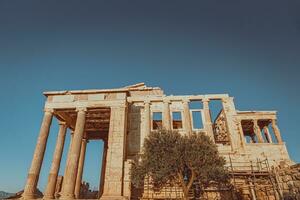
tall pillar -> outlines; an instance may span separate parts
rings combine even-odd
[[[63,176],[62,184],[63,186],[64,179],[68,169],[67,168],[68,165],[71,152],[71,149],[74,136],[74,130],[71,130],[70,133],[70,140],[68,149],[67,153],[67,157],[65,165],[65,168]],[[63,188],[61,187],[60,195],[61,194],[63,193]]]
[[[167,130],[171,130],[171,125],[170,110],[170,101],[168,100],[166,100],[162,103],[164,104],[163,111],[163,117],[162,121],[163,127],[164,128]]]
[[[207,99],[203,99],[202,101],[203,105],[204,117],[205,115],[204,127],[206,131],[208,136],[210,137],[213,142],[214,142],[214,136],[212,123],[211,116],[209,108],[209,100]]]
[[[141,148],[143,147],[143,143],[145,138],[150,134],[151,130],[151,116],[150,105],[150,101],[145,101],[144,104],[144,131],[141,132],[141,140],[140,142]]]
[[[273,143],[272,138],[270,134],[268,126],[264,126],[263,131],[264,129],[264,133],[269,143]]]
[[[60,126],[55,149],[53,156],[53,159],[50,171],[48,178],[48,181],[44,195],[44,198],[51,199],[55,198],[54,197],[55,190],[57,178],[60,166],[61,159],[64,146],[66,133],[67,127],[65,122],[61,122],[60,120],[59,124]]]
[[[183,111],[184,127],[186,131],[187,134],[192,134],[192,126],[190,113],[189,106],[189,100],[183,100],[183,109],[184,109]]]
[[[230,139],[231,149],[234,151],[242,148],[237,125],[235,122],[236,118],[236,111],[234,103],[232,97],[224,97],[226,98],[222,98],[222,104],[226,121],[227,126],[229,134],[228,134]]]
[[[86,108],[80,108],[78,109],[77,110],[77,118],[76,123],[75,130],[71,147],[71,149],[68,155],[68,160],[66,168],[67,168],[63,183],[61,197],[63,199],[74,199],[74,195],[75,185],[77,175],[78,163],[80,154],[81,144],[83,136],[85,124],[85,120]]]
[[[49,109],[45,109],[44,111],[44,115],[40,130],[39,136],[38,139],[34,153],[33,158],[30,169],[28,175],[23,195],[22,196],[26,199],[31,199],[35,198],[35,194],[39,177],[40,172],[43,160],[47,142],[48,137],[51,123],[52,122],[53,110]]]
[[[242,125],[242,121],[240,120],[237,121],[238,125],[239,132],[241,143],[242,148],[246,147],[245,146],[246,141],[247,143],[243,130]]]
[[[103,193],[103,189],[105,178],[106,161],[107,154],[108,144],[107,146],[107,141],[104,140],[103,142],[104,144],[102,158],[101,174],[101,176],[99,189],[98,198],[100,198],[101,197]]]
[[[106,161],[105,178],[102,197],[100,198],[101,200],[112,199],[116,200],[119,199],[123,199],[123,189],[124,167],[125,150],[126,132],[126,123],[127,125],[126,116],[127,114],[125,105],[118,107],[111,107],[111,113],[109,129],[107,154]]]
[[[258,120],[253,120],[253,124],[254,132],[258,140],[258,143],[264,143],[264,141],[262,135],[261,130],[258,124]]]
[[[85,139],[82,139],[80,154],[79,162],[78,166],[78,170],[76,179],[75,192],[75,198],[78,199],[80,198],[80,191],[82,179],[84,164],[85,158],[86,148],[88,141],[88,140],[84,138]]]
[[[281,137],[280,131],[277,125],[277,120],[276,119],[272,119],[271,123],[272,122],[273,133],[274,132],[276,139],[279,144],[282,143],[283,143],[283,141]]]
[[[70,139],[68,151],[67,158],[65,166],[64,176],[63,174],[64,177],[66,173],[69,160],[70,155],[69,157],[69,155],[71,152],[72,143],[74,135],[74,130],[71,130],[70,133]]]

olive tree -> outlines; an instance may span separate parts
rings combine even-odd
[[[167,184],[178,183],[182,188],[184,194],[184,198],[188,200],[188,194],[195,180],[199,183],[202,190],[206,186],[211,182],[226,183],[229,177],[224,167],[225,162],[224,158],[220,157],[216,147],[207,135],[199,133],[195,133],[188,135],[181,135],[176,131],[166,130],[162,129],[151,133],[149,135],[145,140],[141,156],[137,162],[132,163],[131,174],[131,180],[134,186],[141,187],[144,183],[144,178],[147,176],[151,177],[151,183],[157,191]]]

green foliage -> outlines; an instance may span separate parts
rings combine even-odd
[[[220,183],[224,183],[228,181],[228,175],[224,168],[225,160],[219,156],[216,146],[212,142],[209,137],[203,134],[180,135],[177,131],[160,130],[151,133],[145,140],[143,152],[138,162],[133,163],[133,166],[131,170],[131,179],[133,184],[137,187],[142,186],[145,176],[151,176],[151,184],[153,184],[155,188],[159,190],[167,183],[171,184],[176,182],[182,184],[181,185],[186,196],[195,179],[203,188],[212,181]]]

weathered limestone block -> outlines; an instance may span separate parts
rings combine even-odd
[[[106,170],[104,186],[103,195],[101,199],[107,199],[112,197],[117,199],[122,197],[122,188],[124,164],[123,162],[124,158],[124,147],[126,139],[126,126],[125,115],[126,107],[122,107],[120,108],[111,108],[111,112],[110,131],[108,141],[108,146],[109,146],[107,155]]]

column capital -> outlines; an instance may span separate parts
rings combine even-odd
[[[87,110],[87,108],[85,107],[77,107],[76,110],[76,112],[86,112]]]
[[[54,111],[54,109],[52,108],[44,108],[44,112],[46,112],[53,113]]]
[[[221,98],[222,103],[227,103],[228,102],[227,98]]]
[[[58,124],[61,125],[66,125],[66,122],[64,121],[58,120]]]
[[[191,101],[188,99],[182,99],[182,102],[185,103],[189,103]]]
[[[206,103],[210,102],[210,99],[206,98],[204,98],[200,101],[202,101],[202,103]]]
[[[89,143],[89,140],[87,138],[83,138],[82,141],[86,143]]]
[[[125,105],[114,105],[109,108],[114,109],[124,109],[128,107]]]
[[[253,119],[251,120],[253,123],[254,127],[256,127],[260,128],[258,124],[258,119]]]
[[[150,100],[146,99],[144,102],[144,104],[150,104],[152,102]]]
[[[255,119],[250,120],[252,121],[254,126],[258,126],[258,121],[259,120]]]
[[[167,103],[170,104],[171,102],[171,100],[166,98],[167,99],[163,99],[163,103]]]
[[[223,103],[227,103],[231,100],[232,102],[234,99],[234,97],[223,97],[225,98],[221,98],[221,100]]]

